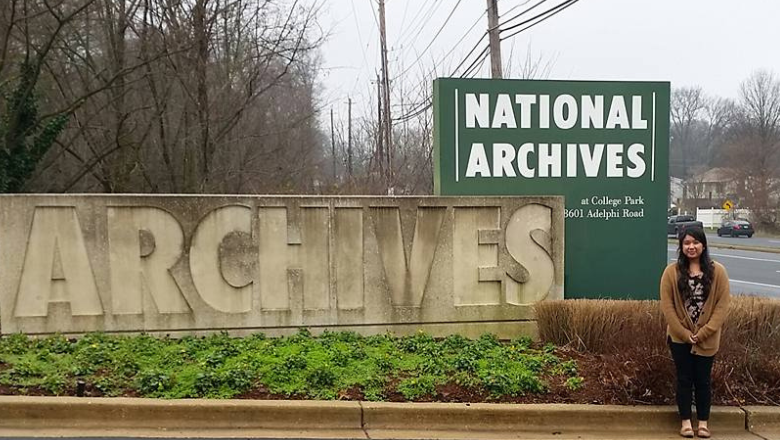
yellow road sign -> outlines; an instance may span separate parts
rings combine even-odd
[[[722,206],[725,210],[729,211],[733,209],[734,205],[730,200],[726,200],[723,204]]]

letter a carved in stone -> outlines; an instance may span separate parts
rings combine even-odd
[[[27,246],[14,313],[15,317],[44,317],[48,315],[49,302],[68,302],[73,316],[94,316],[103,314],[103,308],[100,300],[81,228],[75,208],[71,206],[54,207],[35,207],[32,225],[27,242]]]

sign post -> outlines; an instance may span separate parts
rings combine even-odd
[[[659,278],[667,259],[665,231],[669,179],[668,172],[670,86],[668,82],[605,82],[439,79],[434,84],[435,154],[434,186],[436,195],[564,195],[566,200],[565,293],[567,298],[622,298],[657,299]]]

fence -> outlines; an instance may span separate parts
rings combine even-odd
[[[697,220],[702,222],[705,228],[711,228],[718,227],[722,224],[724,220],[737,218],[750,220],[751,216],[751,211],[747,209],[736,209],[731,211],[727,211],[723,209],[704,209],[698,208],[696,215]]]

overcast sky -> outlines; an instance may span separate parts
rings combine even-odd
[[[737,98],[740,83],[755,70],[763,68],[780,73],[780,2],[767,0],[581,0],[558,14],[530,29],[502,42],[504,64],[511,64],[509,74],[517,78],[520,63],[529,55],[549,68],[547,78],[569,80],[653,80],[670,81],[673,87],[701,85],[707,93],[724,97]],[[487,27],[486,0],[386,0],[389,69],[394,91],[394,116],[400,113],[400,95],[412,96],[424,76],[450,76],[472,48],[479,43],[478,49],[468,58],[464,68],[472,63],[488,40],[480,40]],[[323,49],[325,106],[331,104],[338,115],[345,114],[347,96],[353,97],[358,115],[371,109],[375,85],[371,84],[379,70],[379,35],[377,23],[377,0],[325,0],[319,23],[331,34]],[[499,13],[503,22],[543,0],[499,0]],[[559,4],[564,0],[547,0],[522,17],[502,25],[502,30]],[[478,76],[486,77],[490,74],[487,60]],[[502,36],[506,37],[513,31],[504,31]]]

